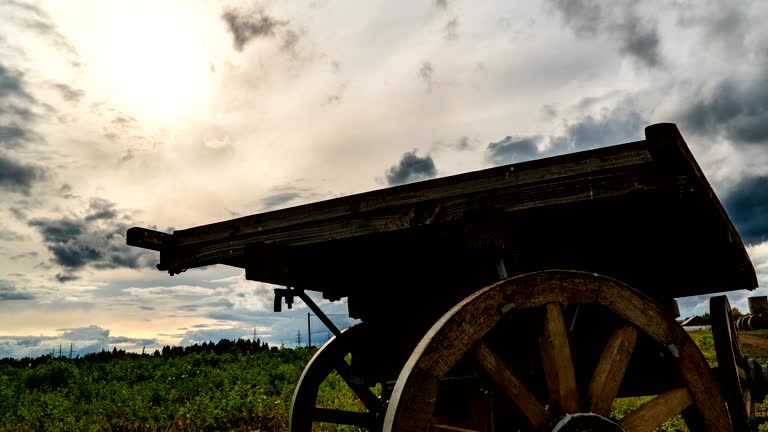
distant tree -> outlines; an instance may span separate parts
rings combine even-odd
[[[738,318],[744,315],[737,307],[732,307],[731,310],[731,314],[734,319]]]
[[[709,323],[710,321],[710,313],[708,312],[706,313],[705,313],[700,316],[705,322]]]

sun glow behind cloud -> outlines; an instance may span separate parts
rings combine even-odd
[[[129,112],[151,121],[171,119],[181,116],[210,95],[215,70],[207,49],[205,26],[200,25],[200,17],[195,16],[192,9],[174,8],[158,3],[151,15],[127,2],[118,13],[112,12],[99,33],[94,56],[95,68],[103,80],[112,102]]]

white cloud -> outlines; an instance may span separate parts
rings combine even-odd
[[[624,9],[607,1],[571,2],[597,5],[597,18],[588,10],[567,10],[571,3],[458,2],[386,3],[287,2],[263,4],[263,11],[240,9],[247,17],[271,17],[271,37],[245,39],[237,50],[221,4],[195,0],[184,3],[137,1],[114,7],[90,1],[27,3],[23,0],[3,6],[0,55],[0,125],[4,141],[0,161],[17,168],[18,176],[0,186],[0,280],[12,284],[2,293],[14,303],[0,301],[0,327],[13,335],[58,334],[56,329],[98,326],[115,334],[172,343],[204,336],[202,330],[242,333],[255,326],[267,336],[289,339],[307,311],[299,302],[293,312],[272,313],[272,286],[243,280],[242,271],[221,266],[192,270],[172,278],[153,269],[159,254],[120,248],[129,224],[181,229],[243,215],[383,187],[382,176],[409,151],[429,156],[433,169],[428,174],[448,175],[483,168],[495,163],[485,150],[506,137],[535,137],[537,145],[522,153],[537,157],[571,149],[642,138],[642,127],[648,122],[677,121],[709,179],[723,199],[747,178],[768,175],[768,147],[753,119],[761,118],[760,91],[766,67],[768,7],[757,1],[734,6],[724,0],[714,0],[691,9],[685,2],[639,1]],[[768,253],[764,242],[749,248],[761,285],[767,284]],[[731,82],[741,83],[729,112],[711,98]],[[705,309],[704,299],[685,299],[681,308],[691,312]],[[721,118],[709,129],[694,119]],[[330,311],[344,310],[345,304],[321,302]],[[734,293],[733,302],[745,309],[744,296]],[[68,226],[79,234],[58,236]]]

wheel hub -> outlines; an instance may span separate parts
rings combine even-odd
[[[619,425],[611,420],[597,414],[591,413],[579,413],[567,415],[559,420],[552,428],[549,432],[624,432],[624,429]]]

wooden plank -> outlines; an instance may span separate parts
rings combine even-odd
[[[560,303],[550,303],[545,306],[544,323],[544,328],[539,340],[541,349],[542,362],[549,394],[550,409],[554,408],[561,413],[575,413],[579,411],[579,398],[570,346]]]
[[[466,195],[459,195],[439,200],[431,199],[412,206],[392,207],[365,213],[353,213],[316,221],[299,221],[288,227],[245,232],[236,230],[232,232],[222,232],[218,238],[206,241],[194,231],[183,230],[174,232],[175,249],[161,254],[161,269],[191,268],[243,256],[247,246],[255,242],[279,242],[286,245],[299,245],[407,229],[430,224],[462,223],[466,209],[494,206],[505,212],[510,212],[550,206],[622,196],[632,192],[671,186],[658,184],[653,176],[639,170],[635,172],[607,175],[603,178],[596,173],[588,177],[553,183],[539,183],[517,188],[512,187]],[[682,185],[674,184],[674,190]]]
[[[694,399],[695,406],[707,431],[718,432],[726,432],[732,430],[726,406],[723,400],[720,387],[708,366],[700,349],[691,339],[687,338],[680,345],[680,357],[679,368],[683,377],[688,384]],[[693,359],[699,357],[698,362]]]
[[[243,243],[278,241],[290,244],[301,244],[407,228],[420,225],[460,220],[465,210],[478,207],[502,207],[506,211],[524,209],[578,200],[588,200],[624,194],[638,189],[655,187],[652,170],[647,169],[652,162],[642,142],[496,168],[315,203],[177,231],[173,234],[176,251],[163,253],[163,267],[194,266],[194,258],[205,263],[242,254]],[[175,255],[186,255],[187,262],[179,262]],[[182,252],[193,244],[194,251]]]
[[[370,388],[362,384],[354,383],[351,378],[351,370],[349,365],[343,358],[334,360],[334,368],[342,379],[362,402],[369,411],[374,412],[381,408],[382,404],[381,400],[374,394]]]
[[[690,392],[687,388],[676,388],[668,391],[658,396],[640,407],[620,420],[620,426],[627,432],[653,432],[665,422],[682,411],[693,403]]]
[[[678,359],[678,367],[693,396],[697,410],[707,431],[716,432],[730,431],[729,416],[718,385],[701,352],[684,329],[659,306],[639,295],[630,295],[631,289],[622,286],[617,282],[604,281],[601,285],[598,303],[614,311],[617,315],[634,324],[638,329],[652,338],[667,350],[672,357]]]
[[[708,206],[707,210],[720,222],[716,228],[723,242],[732,248],[732,256],[742,268],[749,269],[753,267],[745,247],[736,229],[686,143],[682,134],[674,123],[661,123],[651,125],[645,128],[646,139],[649,149],[654,158],[664,164],[667,171],[688,176],[698,184],[700,192],[706,196]],[[749,278],[747,290],[758,287],[756,274],[753,270],[744,275]]]
[[[217,240],[224,236],[236,233],[243,234],[290,226],[353,214],[359,214],[396,207],[417,205],[426,201],[450,198],[459,195],[470,195],[496,189],[548,181],[570,177],[587,175],[602,171],[646,164],[652,161],[644,141],[631,143],[499,167],[379,190],[264,213],[179,231],[179,244],[209,240]]]
[[[586,393],[584,405],[589,411],[604,416],[608,416],[613,402],[616,397],[635,347],[637,331],[632,325],[625,325],[614,331],[610,336],[607,343],[602,352]]]
[[[445,424],[436,423],[432,423],[430,426],[430,431],[433,432],[481,432],[474,429],[469,429],[461,427],[453,426]]]
[[[126,234],[126,241],[128,245],[153,250],[160,251],[171,245],[173,236],[166,233],[139,227],[132,227],[134,228],[129,228]]]
[[[545,426],[548,420],[546,409],[540,404],[520,380],[505,366],[503,361],[482,339],[473,346],[472,353],[475,359],[489,374],[528,420],[535,430]]]

